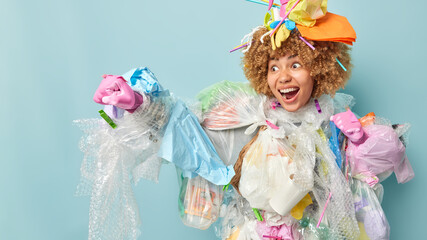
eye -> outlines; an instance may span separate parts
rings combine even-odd
[[[299,63],[293,63],[291,67],[291,68],[295,69],[300,68],[303,66]]]
[[[272,70],[274,72],[279,70],[280,69],[276,66],[272,66],[271,68],[271,72]]]

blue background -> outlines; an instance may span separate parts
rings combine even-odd
[[[240,0],[198,1],[194,0],[178,1],[125,1],[69,1],[47,0],[31,1],[1,0],[0,5],[0,78],[2,90],[0,96],[1,117],[0,146],[1,150],[0,185],[0,239],[87,239],[89,198],[74,196],[79,179],[79,171],[82,154],[78,149],[78,142],[82,132],[71,123],[74,119],[98,117],[97,111],[102,108],[91,100],[103,73],[120,74],[136,66],[149,66],[163,84],[178,96],[191,99],[202,89],[221,80],[244,81],[240,64],[241,52],[229,54],[228,51],[240,43],[240,39],[254,27],[262,23],[266,7]],[[427,208],[425,203],[427,183],[425,153],[427,86],[426,70],[425,19],[426,1],[418,0],[410,1],[330,0],[329,11],[346,16],[355,28],[358,38],[353,50],[353,76],[344,92],[354,95],[358,101],[354,111],[362,115],[372,111],[395,122],[410,122],[412,126],[410,141],[407,151],[416,175],[412,181],[403,185],[397,184],[394,175],[384,182],[385,194],[383,206],[391,226],[392,239],[419,239],[425,232]],[[142,181],[135,188],[143,222],[143,239],[216,239],[212,230],[202,231],[183,226],[177,212],[178,189],[175,171],[172,165],[162,167],[159,184]]]

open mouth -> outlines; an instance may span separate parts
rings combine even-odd
[[[300,89],[297,87],[294,87],[290,88],[282,89],[279,91],[282,96],[284,99],[285,100],[293,100],[296,96],[298,93]]]

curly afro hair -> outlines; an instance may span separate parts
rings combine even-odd
[[[310,74],[314,81],[312,97],[319,97],[324,94],[329,94],[333,97],[337,90],[344,87],[351,74],[350,49],[348,46],[342,43],[325,41],[314,41],[306,40],[315,47],[314,51],[299,38],[300,34],[297,29],[293,30],[287,40],[282,43],[280,48],[272,49],[270,36],[266,34],[268,30],[264,27],[259,29],[254,33],[252,43],[249,49],[244,55],[242,61],[245,76],[250,82],[252,86],[257,92],[273,97],[272,93],[267,82],[268,63],[271,58],[279,58],[287,54],[299,56],[302,64],[310,70]],[[336,60],[337,58],[348,69],[345,72],[341,67]],[[263,37],[263,43],[259,40]]]

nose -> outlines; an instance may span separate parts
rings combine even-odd
[[[289,70],[284,69],[286,70],[282,70],[280,73],[279,79],[280,83],[286,83],[291,81],[292,77],[288,71]]]

